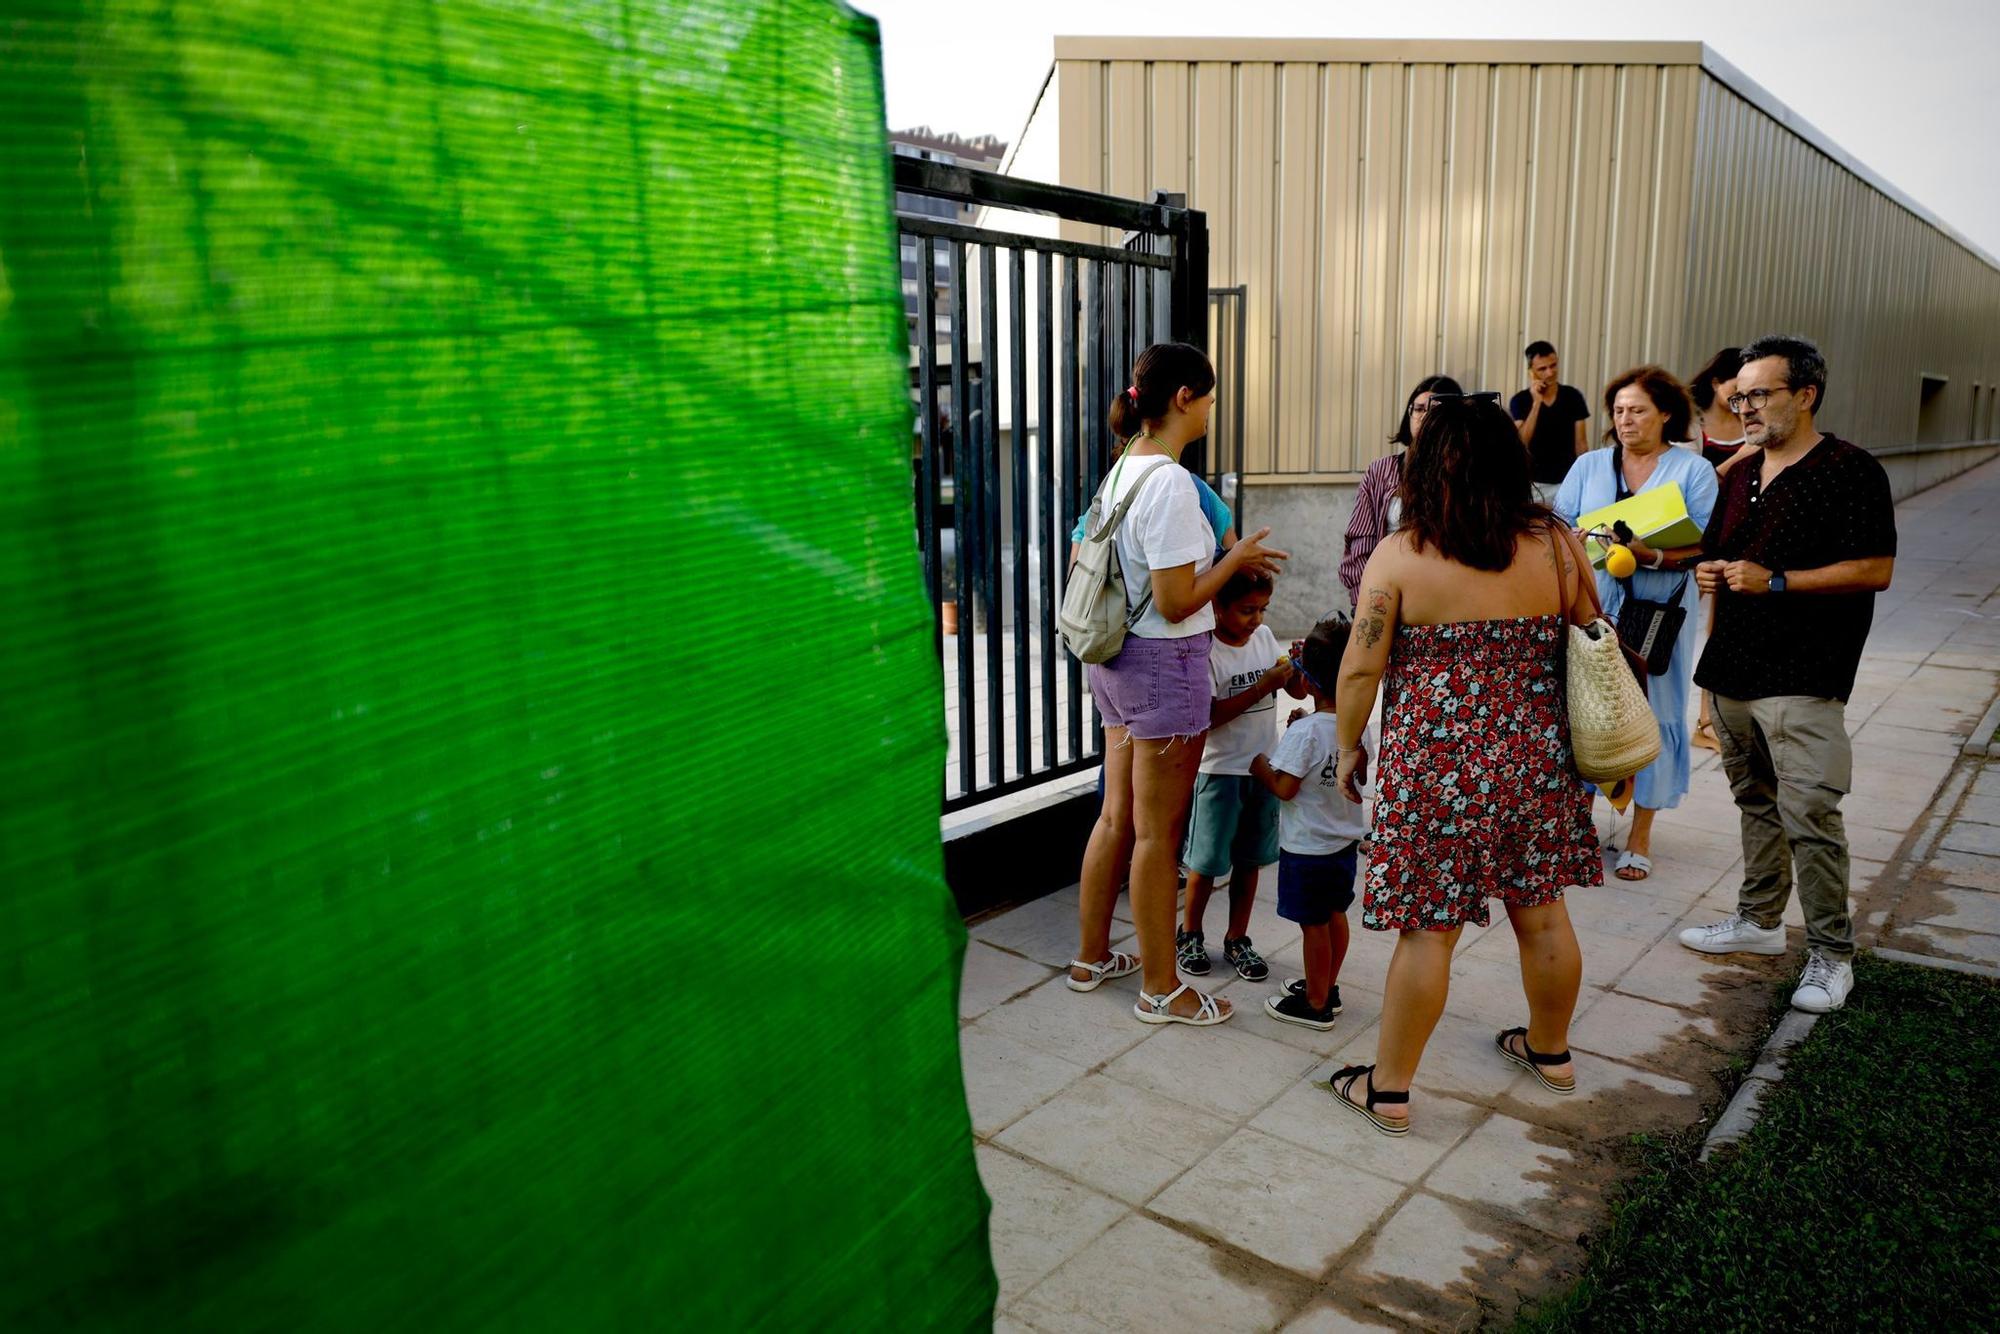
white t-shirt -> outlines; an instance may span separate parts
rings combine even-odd
[[[1103,512],[1106,520],[1119,502],[1156,468],[1167,468],[1167,474],[1152,482],[1126,515],[1114,539],[1129,600],[1135,604],[1148,593],[1152,568],[1170,568],[1193,563],[1197,577],[1213,564],[1214,532],[1204,513],[1191,475],[1174,460],[1163,456],[1134,457],[1128,452],[1114,464]],[[1213,609],[1207,602],[1183,621],[1169,623],[1149,599],[1142,615],[1130,626],[1130,632],[1146,639],[1187,638],[1213,629]]]
[[[1322,855],[1339,852],[1366,836],[1368,827],[1362,807],[1346,799],[1336,781],[1339,746],[1335,713],[1312,713],[1289,726],[1270,759],[1273,769],[1300,777],[1301,785],[1295,797],[1280,806],[1280,847],[1297,855]],[[1364,729],[1362,744],[1372,762],[1377,750],[1373,726]]]
[[[1248,775],[1254,756],[1269,750],[1275,731],[1276,695],[1267,695],[1232,721],[1209,731],[1199,769],[1201,773],[1224,775]],[[1209,660],[1213,699],[1226,699],[1251,689],[1283,654],[1269,627],[1260,625],[1243,646],[1228,645],[1218,638],[1212,642]]]

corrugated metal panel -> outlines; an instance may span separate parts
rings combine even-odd
[[[1828,358],[1831,379],[1822,426],[1864,443],[1884,445],[1916,441],[1922,376],[1944,376],[1946,399],[1934,417],[1953,435],[1985,428],[1972,387],[2000,379],[2000,271],[1784,126],[1710,73],[1689,71],[1700,83],[1682,361],[1697,365],[1715,347],[1774,331],[1803,332],[1820,343]]]
[[[1510,395],[1524,381],[1520,347],[1541,336],[1559,344],[1564,374],[1594,405],[1608,376],[1644,360],[1691,372],[1716,346],[1784,326],[1819,336],[1835,369],[1828,424],[1873,444],[1914,439],[1919,371],[1950,376],[1946,422],[1984,421],[1970,386],[2000,383],[1994,313],[2000,310],[2000,271],[1863,179],[1815,132],[1779,122],[1719,79],[1696,44],[1567,47],[1452,43],[1201,43],[1143,39],[1058,40],[1063,183],[1145,198],[1153,188],[1184,189],[1211,222],[1211,282],[1247,288],[1245,435],[1247,472],[1279,478],[1349,478],[1382,453],[1409,386],[1434,370]]]

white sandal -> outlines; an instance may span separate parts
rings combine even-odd
[[[1129,975],[1142,967],[1139,958],[1113,950],[1107,959],[1099,964],[1073,960],[1070,965],[1071,969],[1085,969],[1094,975],[1087,981],[1078,981],[1072,973],[1066,973],[1065,979],[1069,989],[1078,992],[1089,992],[1094,990],[1106,981]]]
[[[1633,876],[1616,875],[1624,883],[1637,883],[1649,878],[1653,865],[1648,855],[1633,852],[1628,849],[1621,854],[1614,866],[1614,874],[1629,869],[1637,870],[1640,874]]]
[[[1143,1022],[1151,1024],[1179,1023],[1195,1026],[1207,1026],[1224,1022],[1233,1015],[1233,1010],[1225,1012],[1220,1009],[1214,997],[1197,991],[1192,992],[1200,999],[1200,1006],[1193,1015],[1180,1015],[1172,1013],[1169,1008],[1173,1000],[1183,993],[1194,990],[1187,984],[1182,982],[1173,992],[1158,996],[1150,995],[1142,989],[1134,1007],[1135,1015]]]

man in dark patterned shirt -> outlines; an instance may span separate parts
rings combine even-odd
[[[1782,915],[1795,882],[1806,921],[1807,960],[1791,1005],[1809,1013],[1839,1009],[1852,988],[1853,925],[1848,911],[1849,855],[1839,803],[1851,785],[1852,756],[1844,714],[1872,618],[1874,594],[1890,584],[1896,547],[1893,500],[1885,471],[1869,452],[1816,429],[1813,421],[1825,393],[1826,364],[1816,345],[1801,337],[1767,336],[1747,346],[1730,407],[1742,414],[1748,445],[1763,450],[1727,475],[1706,532],[1696,582],[1716,599],[1715,625],[1694,678],[1709,693],[1721,756],[1740,813],[1745,874],[1735,915],[1681,932],[1680,942],[1697,952],[1783,954],[1786,946]]]

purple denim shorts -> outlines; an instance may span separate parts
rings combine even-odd
[[[1212,689],[1209,668],[1212,634],[1206,631],[1185,638],[1151,639],[1128,634],[1119,653],[1105,663],[1089,666],[1089,686],[1106,727],[1125,727],[1132,738],[1148,741],[1204,733],[1210,724]]]

